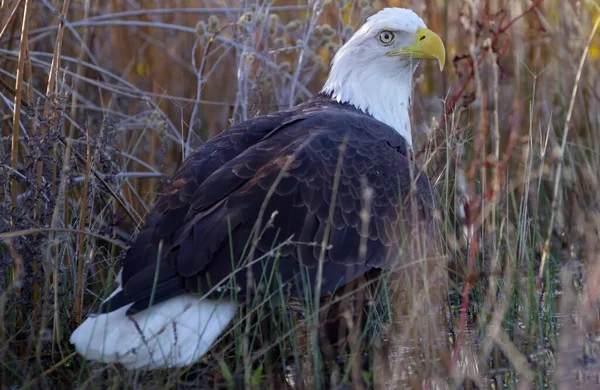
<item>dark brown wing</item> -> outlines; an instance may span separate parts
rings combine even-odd
[[[405,155],[403,139],[391,128],[360,112],[342,105],[333,104],[324,108],[300,109],[272,124],[272,130],[233,129],[210,141],[180,169],[166,193],[161,197],[135,244],[128,252],[123,271],[123,291],[110,300],[110,311],[135,301],[129,312],[141,311],[150,304],[187,292],[220,296],[232,289],[241,294],[247,293],[248,269],[252,270],[253,288],[281,287],[282,283],[291,283],[290,294],[298,296],[314,289],[323,238],[328,233],[323,269],[322,292],[330,292],[375,267],[390,267],[412,224],[412,217],[430,221],[434,202],[427,176],[418,173]],[[372,198],[366,202],[364,189],[372,188]],[[252,251],[255,234],[258,230],[260,237]],[[275,212],[272,226],[264,228]],[[281,246],[290,237],[295,243]],[[227,284],[214,288],[225,279]],[[345,151],[340,161],[340,147]],[[407,198],[416,200],[406,205]],[[336,197],[331,198],[336,185]]]

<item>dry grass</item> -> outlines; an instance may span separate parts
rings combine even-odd
[[[596,34],[600,8],[593,0],[417,0],[304,2],[270,1],[230,3],[195,0],[148,1],[4,0],[0,9],[0,294],[0,388],[119,388],[199,386],[198,375],[232,386],[240,372],[247,385],[279,388],[267,362],[250,368],[236,345],[233,360],[221,354],[194,371],[130,374],[115,367],[85,365],[67,342],[71,331],[110,289],[120,251],[127,245],[171,174],[197,145],[235,122],[303,101],[319,90],[327,73],[327,64],[337,48],[369,14],[385,6],[408,6],[418,12],[445,41],[450,61],[442,74],[429,65],[418,70],[413,117],[418,162],[426,168],[438,194],[440,235],[419,273],[389,292],[390,314],[379,341],[374,342],[374,367],[371,372],[336,373],[338,380],[359,388],[362,379],[378,388],[387,381],[413,388],[539,388],[543,386],[595,388],[600,380],[597,352],[600,317],[600,208],[600,33]],[[321,379],[311,363],[310,341],[288,323],[279,340],[294,351],[298,387],[310,388]],[[238,326],[230,339],[243,338]]]

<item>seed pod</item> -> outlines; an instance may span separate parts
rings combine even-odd
[[[313,33],[314,37],[318,39],[322,37],[323,35],[322,31],[322,27],[321,25],[317,25],[313,30]]]
[[[334,29],[328,24],[323,24],[321,30],[323,35],[327,37],[331,37],[335,36],[336,33]]]
[[[302,25],[300,21],[296,19],[289,22],[286,26],[286,31],[290,34],[291,34],[297,31],[301,28]]]
[[[205,37],[207,33],[206,23],[203,21],[198,21],[195,28],[196,35],[199,37]]]
[[[279,64],[279,70],[283,72],[290,73],[291,69],[291,65],[290,62],[285,61]]]
[[[322,57],[318,55],[314,55],[311,60],[312,60],[312,62],[313,66],[319,70],[321,70],[325,69],[325,63]]]
[[[331,39],[326,37],[319,41],[319,47],[324,47],[330,43],[331,41]]]
[[[276,36],[278,32],[277,25],[270,25],[268,29],[269,35],[269,36],[274,37]]]
[[[278,37],[273,41],[273,45],[275,49],[282,49],[286,47],[287,45],[287,43],[285,37]]]
[[[240,18],[239,17],[238,24],[242,25],[246,25],[252,23],[254,18],[254,13],[250,11],[246,11]]]
[[[255,57],[254,53],[244,53],[243,57],[243,61],[245,65],[251,65],[253,62],[255,58]]]
[[[333,42],[329,42],[325,47],[329,52],[333,54],[334,53],[339,49],[339,45]]]
[[[207,30],[212,33],[216,33],[220,26],[219,25],[220,23],[218,17],[215,15],[210,15],[208,19]]]
[[[279,24],[279,16],[276,14],[270,14],[269,16],[269,20],[268,25],[270,30],[272,29],[276,29],[278,24]]]
[[[163,119],[161,114],[159,111],[155,110],[154,109],[151,113],[149,120],[149,123],[153,124],[157,124]]]

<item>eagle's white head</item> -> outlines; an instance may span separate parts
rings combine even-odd
[[[445,48],[439,36],[427,29],[422,19],[411,10],[398,8],[385,8],[369,18],[363,26],[337,52],[332,62],[329,76],[321,92],[329,94],[335,101],[349,103],[379,120],[391,126],[403,136],[412,148],[412,140],[409,113],[412,85],[412,77],[420,59],[437,59],[442,70],[445,62]]]

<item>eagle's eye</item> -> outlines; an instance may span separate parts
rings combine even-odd
[[[386,30],[384,30],[380,32],[379,37],[380,42],[384,43],[382,44],[387,44],[391,43],[394,39],[394,33],[390,31]]]

